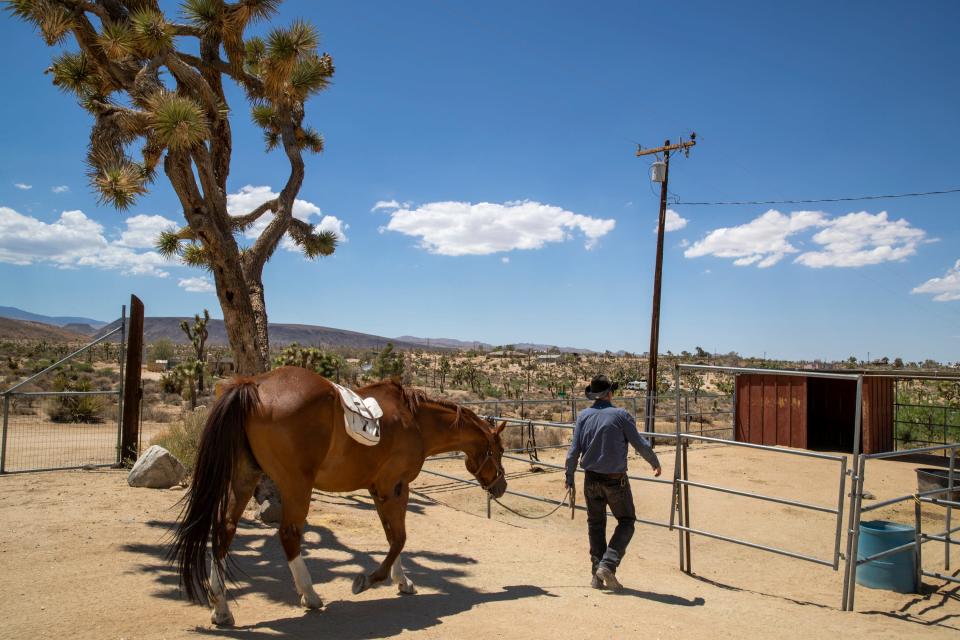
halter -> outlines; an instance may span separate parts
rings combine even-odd
[[[483,433],[488,439],[488,447],[484,459],[473,474],[477,479],[482,489],[489,492],[491,488],[505,476],[505,472],[502,464],[497,464],[494,458],[493,438],[486,432]],[[485,484],[480,479],[480,474],[484,467],[492,461],[496,466],[496,473],[494,477],[490,482]],[[495,424],[495,421],[490,417],[485,420],[492,426]]]
[[[505,473],[502,464],[497,466],[496,470],[497,472],[492,480],[488,483],[484,484],[480,478],[480,473],[485,466],[490,462],[496,463],[494,460],[494,454],[492,448],[488,448],[484,460],[473,474],[477,479],[482,489],[489,492],[490,490],[500,479],[505,477]]]

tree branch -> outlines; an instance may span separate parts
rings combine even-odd
[[[260,205],[255,209],[249,213],[241,216],[231,216],[231,222],[235,230],[242,231],[258,219],[268,212],[275,212],[279,204],[279,200],[275,198]]]
[[[211,117],[211,124],[221,118],[220,109],[221,105],[217,97],[209,85],[199,73],[184,62],[175,51],[170,51],[165,56],[165,62],[172,74],[179,83],[186,86],[193,94],[198,96],[204,103]]]
[[[186,63],[200,70],[206,67],[233,78],[236,82],[242,85],[252,97],[258,98],[263,96],[264,90],[262,82],[254,76],[242,71],[239,72],[226,62],[219,58],[207,60],[186,53],[178,52],[178,56]]]

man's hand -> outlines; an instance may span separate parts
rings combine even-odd
[[[653,473],[655,477],[659,477],[660,476],[662,471],[661,467],[658,465],[654,467],[653,468]]]
[[[570,490],[575,488],[575,486],[574,481],[570,480],[566,480],[565,483],[565,489]]]

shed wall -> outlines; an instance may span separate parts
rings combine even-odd
[[[807,448],[807,405],[806,378],[790,376],[764,375],[739,375],[737,379],[736,436],[738,441],[775,446],[779,445],[801,448]]]
[[[863,452],[869,454],[890,451],[894,450],[893,426],[894,388],[894,382],[891,377],[864,377],[863,398]]]

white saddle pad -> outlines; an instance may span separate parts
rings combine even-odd
[[[333,383],[340,395],[344,413],[345,426],[347,434],[356,441],[367,446],[375,446],[380,440],[380,430],[379,419],[384,413],[375,398],[363,398],[348,388]]]

